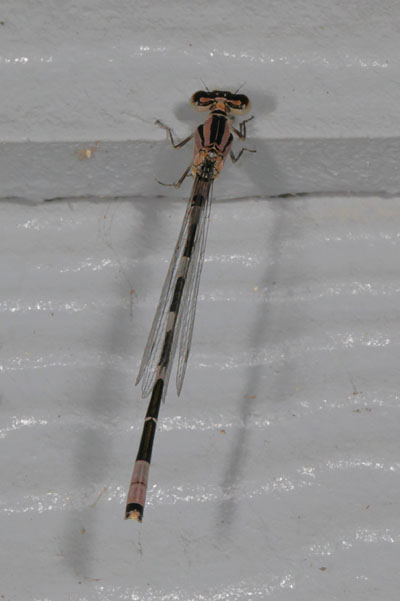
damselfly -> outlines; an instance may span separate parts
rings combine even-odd
[[[208,118],[194,133],[179,143],[175,143],[171,129],[157,120],[156,124],[165,129],[174,148],[181,148],[194,136],[194,159],[177,183],[168,185],[179,187],[188,175],[193,175],[194,181],[191,194],[156,312],[145,349],[136,383],[142,382],[142,397],[151,396],[145,419],[139,448],[129,489],[125,514],[125,519],[136,519],[141,521],[143,515],[152,450],[160,404],[165,397],[174,357],[179,343],[178,363],[176,381],[178,395],[181,391],[191,345],[200,277],[202,269],[210,214],[213,183],[220,173],[228,153],[234,163],[240,158],[244,151],[256,152],[245,147],[235,156],[231,149],[234,134],[241,140],[246,139],[246,124],[252,117],[241,122],[237,130],[233,125],[233,116],[242,114],[250,109],[250,101],[246,95],[225,91],[207,91],[197,91],[191,98],[191,105],[198,111],[210,111]]]

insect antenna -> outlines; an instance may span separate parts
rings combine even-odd
[[[240,91],[240,90],[247,82],[246,80],[244,83],[240,85],[238,89],[233,93],[236,94]]]
[[[204,86],[207,92],[210,92],[209,88],[207,86],[204,81],[200,78],[200,80]]]

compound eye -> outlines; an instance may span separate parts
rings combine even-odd
[[[193,108],[198,111],[206,111],[213,104],[214,100],[209,96],[209,92],[203,91],[197,91],[191,96],[190,102]]]
[[[238,115],[247,112],[250,108],[251,104],[249,99],[246,95],[240,94],[236,94],[230,99],[229,104],[231,108],[232,113]]]

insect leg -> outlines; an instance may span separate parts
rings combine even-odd
[[[176,143],[174,141],[172,131],[168,126],[164,125],[161,121],[157,120],[156,119],[155,124],[162,128],[166,130],[170,141],[172,146],[176,149],[178,149],[182,147],[192,138],[194,134],[193,133],[189,136],[180,142]]]
[[[246,123],[247,123],[253,119],[254,119],[254,116],[251,116],[251,117],[243,121],[239,124],[239,130],[238,130],[234,127],[231,124],[231,130],[243,141],[246,137]]]
[[[230,157],[233,163],[236,163],[240,158],[245,151],[253,153],[257,152],[256,151],[255,149],[249,149],[245,147],[243,147],[240,151],[236,157],[232,151],[230,151]]]
[[[161,182],[162,181],[156,180],[159,184],[160,184],[164,186],[179,188],[182,184],[185,179],[188,175],[192,176],[193,175],[188,173],[192,168],[192,164],[190,164],[181,177],[176,183],[169,184]]]

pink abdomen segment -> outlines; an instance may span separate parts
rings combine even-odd
[[[148,479],[150,464],[148,461],[141,460],[137,460],[135,464],[129,489],[127,501],[127,509],[130,505],[133,509],[125,514],[125,519],[137,519],[141,521],[146,498]]]

